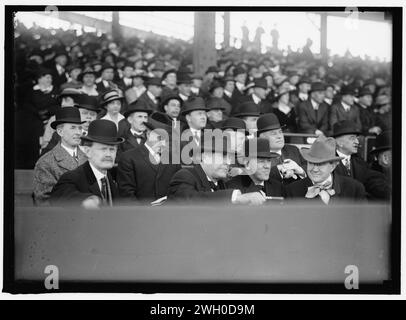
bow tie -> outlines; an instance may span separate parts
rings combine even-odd
[[[335,191],[336,190],[332,189],[332,183],[328,183],[324,185],[316,185],[309,187],[307,192],[305,196],[307,198],[314,198],[319,195],[322,201],[326,204],[328,204],[331,196],[335,195]]]
[[[146,140],[146,133],[144,132],[141,134],[137,134],[135,133],[133,134],[135,138],[139,138],[143,140]]]

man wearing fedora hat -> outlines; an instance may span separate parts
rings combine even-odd
[[[357,130],[360,131],[362,128],[360,117],[359,109],[354,105],[355,91],[352,87],[345,86],[340,90],[341,96],[341,101],[332,105],[330,110],[329,123],[331,129],[338,122],[345,120],[350,121],[354,123]]]
[[[154,77],[146,80],[146,84],[147,90],[139,97],[137,101],[142,101],[148,105],[150,109],[154,111],[158,111],[159,106],[160,102],[160,98],[162,94],[162,87],[161,78]]]
[[[81,92],[87,95],[92,96],[98,96],[99,92],[97,91],[97,87],[95,83],[96,77],[96,72],[90,67],[86,67],[78,77],[78,80],[82,82],[83,84],[79,89]]]
[[[150,202],[166,196],[170,181],[173,175],[181,168],[181,164],[171,164],[171,153],[169,141],[171,127],[163,123],[150,118],[143,124],[147,127],[146,134],[146,139],[145,143],[138,147],[127,151],[121,154],[118,163],[117,180],[121,197],[129,200],[130,202],[137,201],[141,203]]]
[[[242,193],[261,191],[267,196],[282,197],[284,196],[284,187],[280,182],[274,179],[270,178],[271,164],[271,159],[279,156],[279,155],[270,151],[269,141],[264,138],[255,138],[245,144],[244,170],[244,174],[236,176],[227,182],[227,187],[235,189],[240,189]],[[255,145],[255,148],[249,148],[250,144]]]
[[[168,122],[168,124],[174,128],[179,127],[181,133],[186,127],[185,119],[181,115],[181,110],[184,103],[182,99],[176,94],[173,93],[169,95],[162,97],[162,102],[160,106],[161,112],[165,118],[164,122]]]
[[[85,155],[78,147],[80,143],[80,138],[82,134],[82,124],[84,123],[81,119],[79,111],[74,107],[66,107],[58,110],[56,114],[55,120],[51,123],[51,127],[55,130],[60,139],[54,148],[40,158],[37,162],[34,169],[34,186],[33,190],[34,201],[36,205],[45,205],[49,204],[49,199],[51,190],[63,173],[75,169],[86,161]]]
[[[302,102],[307,101],[309,96],[309,92],[311,88],[311,80],[307,77],[304,76],[300,78],[296,85],[297,90],[296,91],[296,98],[295,105]]]
[[[144,84],[146,80],[146,77],[141,73],[137,73],[132,76],[132,86],[124,92],[127,103],[127,104],[131,104],[131,103],[136,101],[146,90],[146,88]]]
[[[309,93],[310,95],[308,100],[300,102],[297,106],[298,122],[298,131],[301,133],[306,133],[319,135],[323,134],[327,136],[329,133],[329,109],[328,105],[324,101],[325,97],[325,93],[326,87],[322,82],[313,82],[311,86]]]
[[[254,102],[250,101],[247,101],[240,104],[238,109],[239,111],[234,116],[238,118],[241,118],[246,123],[246,127],[248,131],[250,134],[248,138],[253,138],[255,133],[257,132],[257,121],[260,116],[260,112],[258,107]]]
[[[376,123],[376,125],[383,131],[391,130],[392,128],[392,107],[391,100],[389,96],[385,94],[377,96],[375,103]]]
[[[133,86],[133,80],[132,78],[134,70],[134,64],[128,61],[126,61],[123,66],[122,71],[122,78],[117,81],[117,84],[120,89],[124,92],[129,89]]]
[[[372,107],[373,100],[372,93],[366,88],[362,88],[358,94],[358,100],[355,104],[359,110],[361,123],[362,125],[361,131],[364,135],[373,134],[377,135],[381,132],[381,128],[375,125],[376,120],[376,116],[373,112]]]
[[[209,110],[207,112],[207,118],[208,118],[206,127],[212,129],[220,128],[223,122],[223,113],[226,109],[226,105],[227,103],[224,99],[216,97],[212,97],[207,100],[207,106]]]
[[[335,151],[336,145],[334,138],[326,138],[320,135],[312,145],[310,149],[304,149],[300,150],[303,157],[307,162],[307,177],[303,179],[290,184],[286,188],[286,192],[287,198],[304,199],[312,200],[316,199],[320,200],[326,205],[339,202],[339,200],[350,201],[362,201],[365,197],[365,190],[361,183],[349,177],[339,175],[335,172],[338,162],[343,158],[336,155]]]
[[[203,95],[202,91],[201,90],[203,79],[204,78],[200,75],[196,73],[190,76],[191,80],[191,97],[198,97],[196,96],[202,97]]]
[[[223,83],[224,92],[223,93],[223,99],[226,100],[232,107],[232,98],[233,92],[235,89],[235,81],[233,77],[228,76],[224,78]],[[230,113],[232,112],[231,110]]]
[[[77,206],[81,206],[87,209],[96,209],[103,205],[112,207],[118,196],[118,188],[109,171],[114,166],[117,149],[117,145],[123,142],[122,138],[117,137],[117,129],[113,122],[106,120],[100,119],[92,122],[89,126],[88,136],[81,136],[84,146],[84,151],[88,160],[77,168],[62,175],[52,190],[50,200],[52,205]]]
[[[289,184],[299,178],[303,178],[306,176],[305,171],[306,164],[297,147],[290,145],[286,145],[281,125],[275,114],[271,113],[271,114],[262,115],[257,121],[257,136],[261,138],[265,138],[269,140],[271,152],[277,153],[279,157],[272,159],[272,165],[270,177],[284,184]]]
[[[255,103],[258,107],[260,114],[264,114],[268,113],[273,112],[273,109],[271,104],[266,100],[268,87],[267,85],[267,81],[265,79],[261,78],[256,78],[253,82],[252,89],[253,93],[243,99],[243,101],[251,102]]]
[[[178,73],[177,76],[178,96],[185,102],[191,99],[191,84],[192,82],[190,76],[186,73]]]
[[[248,75],[246,69],[240,66],[234,67],[233,74],[235,82],[235,88],[233,91],[231,100],[232,102],[232,106],[234,107],[241,103],[244,99],[245,95],[245,87]],[[233,110],[233,114],[237,112]]]
[[[142,101],[136,101],[129,105],[127,110],[124,114],[126,119],[122,121],[127,121],[130,125],[120,136],[126,140],[123,143],[119,145],[118,152],[119,150],[118,157],[124,152],[131,149],[136,148],[142,145],[146,142],[146,132],[147,128],[144,123],[148,121],[148,116],[152,114],[153,111]]]
[[[207,204],[207,200],[212,203],[235,204],[247,204],[262,205],[266,200],[264,194],[258,191],[242,194],[240,190],[236,189],[227,189],[224,180],[227,176],[231,159],[227,146],[226,140],[223,140],[223,144],[214,143],[214,146],[209,143],[203,143],[201,147],[201,155],[200,162],[193,166],[181,169],[174,174],[170,183],[168,191],[168,200],[170,201],[193,205],[201,202]]]
[[[336,173],[345,176],[349,176],[362,183],[370,199],[386,199],[390,193],[390,187],[383,174],[369,168],[368,164],[363,160],[357,156],[359,145],[358,135],[360,134],[360,131],[352,121],[345,120],[335,124],[333,128],[333,136],[336,140],[337,152],[341,159],[336,168]]]
[[[44,62],[44,66],[50,69],[51,71],[54,86],[59,90],[60,86],[68,80],[65,69],[68,64],[69,57],[66,51],[62,49],[57,49],[55,52],[54,58],[48,61],[49,62]]]
[[[115,90],[119,89],[118,85],[117,84],[113,82],[115,69],[112,65],[108,63],[104,63],[100,71],[101,75],[100,81],[97,84],[97,91],[98,91],[100,95],[102,95],[106,92],[111,90]]]
[[[122,103],[124,98],[118,90],[113,89],[107,91],[102,94],[101,98],[102,102],[101,103],[101,107],[105,109],[106,113],[101,119],[112,121],[118,128],[119,126],[119,122],[125,118],[120,112],[122,107]]]

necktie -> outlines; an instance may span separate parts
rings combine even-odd
[[[193,135],[194,137],[194,139],[198,145],[200,145],[200,141],[199,136],[197,131],[195,131]]]
[[[309,187],[307,192],[305,196],[307,198],[315,198],[316,196],[320,196],[321,200],[326,204],[328,204],[331,196],[335,195],[335,191],[336,190],[332,189],[332,183],[326,183],[328,184],[320,185],[316,185]]]
[[[350,158],[346,158],[342,161],[344,162],[345,169],[346,167],[347,175],[350,176],[351,176],[351,167]]]
[[[137,140],[138,144],[144,143],[146,140],[146,135],[144,131],[142,134],[134,134],[134,136]]]
[[[213,181],[209,181],[210,186],[213,191],[215,191],[219,190],[218,184],[217,186]]]
[[[101,192],[103,199],[103,204],[107,206],[112,206],[112,198],[110,186],[107,176],[106,176],[101,179],[102,187]]]

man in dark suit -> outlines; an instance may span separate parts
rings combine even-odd
[[[337,154],[343,158],[338,164],[335,172],[341,175],[350,177],[362,183],[367,193],[368,198],[373,199],[390,199],[391,188],[389,183],[383,174],[369,168],[366,162],[357,156],[359,144],[358,136],[360,132],[352,121],[342,121],[335,124],[333,128],[333,136],[337,142]]]
[[[165,71],[163,75],[162,76],[162,83],[163,85],[162,92],[161,96],[164,97],[178,93],[177,82],[177,70],[175,69],[171,69],[166,71]]]
[[[358,97],[358,102],[354,104],[359,108],[360,118],[362,126],[361,131],[363,135],[376,134],[380,134],[381,130],[376,124],[376,116],[372,109],[372,104],[373,100],[372,93],[366,87],[360,90]]]
[[[142,145],[146,142],[147,137],[146,132],[147,128],[145,124],[148,120],[148,116],[152,114],[152,110],[142,101],[136,101],[129,105],[126,112],[124,113],[125,119],[121,121],[127,121],[130,125],[120,136],[126,140],[123,143],[119,145],[118,152],[118,159],[122,153],[134,148],[136,148]]]
[[[392,130],[388,131],[385,131],[377,136],[373,150],[369,153],[376,159],[372,162],[371,169],[375,170],[384,174],[389,186],[391,186],[392,182],[392,142],[391,144],[392,138]]]
[[[231,102],[232,107],[233,105],[233,109],[231,112],[232,116],[239,112],[236,107],[241,103],[242,103],[245,97],[245,85],[247,78],[247,71],[242,67],[238,67],[238,66],[233,70],[233,74],[235,82],[235,87],[232,93]]]
[[[137,101],[141,101],[145,104],[149,106],[150,109],[154,111],[158,111],[159,106],[160,102],[160,98],[162,91],[162,86],[161,79],[156,77],[152,78],[149,78],[146,83],[147,89],[138,99]]]
[[[303,149],[299,151],[307,162],[307,171],[308,177],[290,184],[286,188],[286,194],[288,198],[299,199],[303,199],[315,201],[316,200],[327,205],[337,203],[341,201],[353,201],[357,202],[365,199],[365,191],[361,183],[349,177],[342,176],[334,172],[338,163],[342,158],[335,154],[336,143],[333,138],[327,138],[320,136],[312,145],[310,149]]]
[[[113,122],[101,119],[92,122],[89,126],[88,135],[80,137],[84,143],[84,151],[88,159],[88,161],[71,171],[64,173],[60,178],[52,190],[50,198],[51,204],[61,206],[81,206],[87,209],[97,209],[102,205],[112,207],[118,196],[118,188],[109,171],[114,165],[117,149],[117,145],[123,142],[122,138],[117,137],[117,128]]]
[[[345,120],[352,121],[355,125],[355,127],[359,132],[362,128],[360,117],[360,112],[358,108],[354,105],[354,101],[355,91],[353,88],[347,86],[342,88],[340,94],[341,92],[341,102],[333,104],[330,111],[330,129],[338,122]]]
[[[324,102],[325,94],[325,87],[323,83],[319,82],[311,83],[310,99],[299,103],[297,107],[298,121],[299,126],[298,127],[299,132],[303,133],[307,133],[320,135],[323,134],[327,136],[329,131],[329,109],[328,105]]]
[[[149,119],[145,124],[148,128],[147,133],[147,139],[145,143],[139,147],[123,153],[120,158],[118,163],[117,180],[119,187],[120,196],[131,201],[138,201],[142,203],[146,202],[150,202],[166,196],[168,187],[172,176],[181,168],[181,164],[171,164],[170,150],[169,145],[169,137],[170,127],[153,119]],[[163,130],[162,136],[158,129]]]
[[[275,114],[269,114],[263,115],[257,120],[257,125],[258,129],[257,134],[260,138],[268,138],[270,145],[270,150],[279,155],[279,157],[272,159],[272,165],[270,178],[277,180],[285,185],[293,182],[298,179],[304,178],[306,175],[305,171],[306,169],[306,163],[299,151],[298,148],[292,145],[285,145],[285,142],[281,126],[278,119]]]
[[[99,93],[99,95],[103,95],[106,92],[110,90],[115,90],[119,89],[118,85],[117,84],[113,82],[114,76],[114,70],[115,70],[113,66],[107,63],[105,63],[104,65],[103,63],[101,70],[100,69],[101,77],[101,81],[96,85],[96,89]]]
[[[69,58],[67,53],[65,50],[57,49],[54,58],[49,62],[45,62],[43,65],[51,70],[52,79],[52,83],[55,87],[55,88],[59,89],[62,84],[66,83],[68,79],[66,75],[66,67],[68,63]]]
[[[267,196],[276,197],[284,197],[284,187],[279,181],[269,178],[271,169],[271,159],[279,156],[279,155],[271,152],[268,139],[262,138],[255,139],[245,142],[245,150],[244,169],[243,174],[236,176],[227,182],[227,187],[235,189],[240,189],[242,193],[261,191]],[[256,148],[250,148],[250,145],[254,145]]]
[[[266,98],[267,94],[267,82],[265,79],[259,78],[261,79],[254,79],[252,90],[253,90],[253,93],[248,96],[244,98],[242,98],[242,101],[246,102],[247,101],[255,103],[258,107],[260,114],[272,113],[273,109],[272,104],[268,102]]]
[[[179,170],[172,178],[168,191],[168,200],[174,202],[179,202],[191,204],[195,204],[199,203],[207,205],[210,203],[237,204],[247,204],[262,205],[266,200],[262,192],[254,192],[242,194],[240,190],[227,189],[223,181],[227,176],[229,164],[231,159],[227,149],[227,144],[216,144],[204,143],[201,149],[201,159],[200,163],[190,167]]]
[[[134,66],[133,63],[127,62],[126,62],[123,67],[123,76],[117,83],[118,87],[122,90],[123,93],[127,91],[128,89],[132,88],[133,84],[133,80],[132,78],[134,70]]]

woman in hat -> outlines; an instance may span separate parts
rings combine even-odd
[[[125,118],[120,112],[122,106],[122,102],[124,99],[117,90],[109,90],[102,95],[102,100],[101,107],[102,107],[106,110],[106,114],[100,119],[103,119],[108,120],[114,122],[118,130],[118,124],[121,120]]]
[[[277,116],[281,126],[285,128],[285,132],[289,132],[293,133],[297,132],[297,118],[296,113],[294,109],[294,105],[290,101],[290,90],[279,90],[278,96],[276,98],[277,101],[273,104],[273,113]]]

